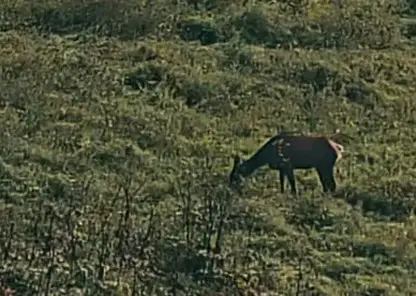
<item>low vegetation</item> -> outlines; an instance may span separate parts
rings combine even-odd
[[[414,218],[416,187],[416,102],[414,98],[416,75],[416,46],[413,42],[413,2],[349,0],[337,7],[330,1],[262,1],[220,0],[204,1],[62,0],[34,1],[2,1],[0,15],[0,290],[12,289],[16,295],[409,295],[416,290],[416,222]],[[233,153],[247,157],[278,131],[288,130],[306,134],[332,135],[337,128],[342,132],[336,140],[347,149],[335,172],[340,191],[335,197],[324,196],[315,171],[296,171],[299,197],[280,193],[277,173],[264,169],[247,181],[241,194],[226,186]]]

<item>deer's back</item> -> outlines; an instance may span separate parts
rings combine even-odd
[[[322,136],[321,137],[301,136],[286,136],[284,139],[284,143],[288,143],[284,147],[284,153],[286,157],[289,157],[294,168],[312,168],[320,165],[324,165],[334,163],[337,157],[337,155],[333,148],[329,143],[327,138]]]

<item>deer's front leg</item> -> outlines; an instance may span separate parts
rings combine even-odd
[[[296,185],[295,177],[293,168],[290,163],[287,163],[285,166],[285,176],[286,174],[288,179],[291,187],[291,193],[295,195],[297,194]]]

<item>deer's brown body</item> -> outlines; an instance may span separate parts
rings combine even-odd
[[[342,157],[343,147],[326,137],[320,136],[287,135],[285,132],[273,137],[267,142],[251,157],[247,161],[242,161],[237,155],[234,159],[234,166],[230,176],[230,183],[235,183],[241,181],[241,177],[245,177],[251,174],[255,170],[263,165],[267,165],[271,168],[279,171],[280,175],[281,191],[284,192],[284,180],[287,175],[293,193],[296,193],[296,184],[294,174],[294,169],[316,169],[325,192],[329,191],[333,192],[336,188],[336,183],[334,177],[333,169],[337,161]]]

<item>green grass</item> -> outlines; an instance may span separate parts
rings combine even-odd
[[[414,99],[416,72],[416,46],[411,42],[402,42],[400,18],[385,7],[375,8],[365,14],[368,3],[357,0],[356,5],[339,11],[330,6],[296,7],[297,12],[264,2],[243,6],[241,1],[209,1],[195,8],[191,0],[175,5],[167,1],[101,1],[84,3],[50,0],[39,4],[27,1],[5,4],[0,9],[0,289],[12,288],[19,295],[230,295],[398,295],[410,295],[416,291],[416,223],[414,218],[416,184],[416,103]],[[271,136],[284,129],[306,134],[332,135],[337,128],[342,132],[337,141],[348,150],[337,166],[336,179],[343,193],[336,197],[325,197],[314,171],[296,171],[300,197],[280,193],[277,173],[264,168],[248,180],[241,195],[231,191],[226,184],[234,153],[249,157]]]

